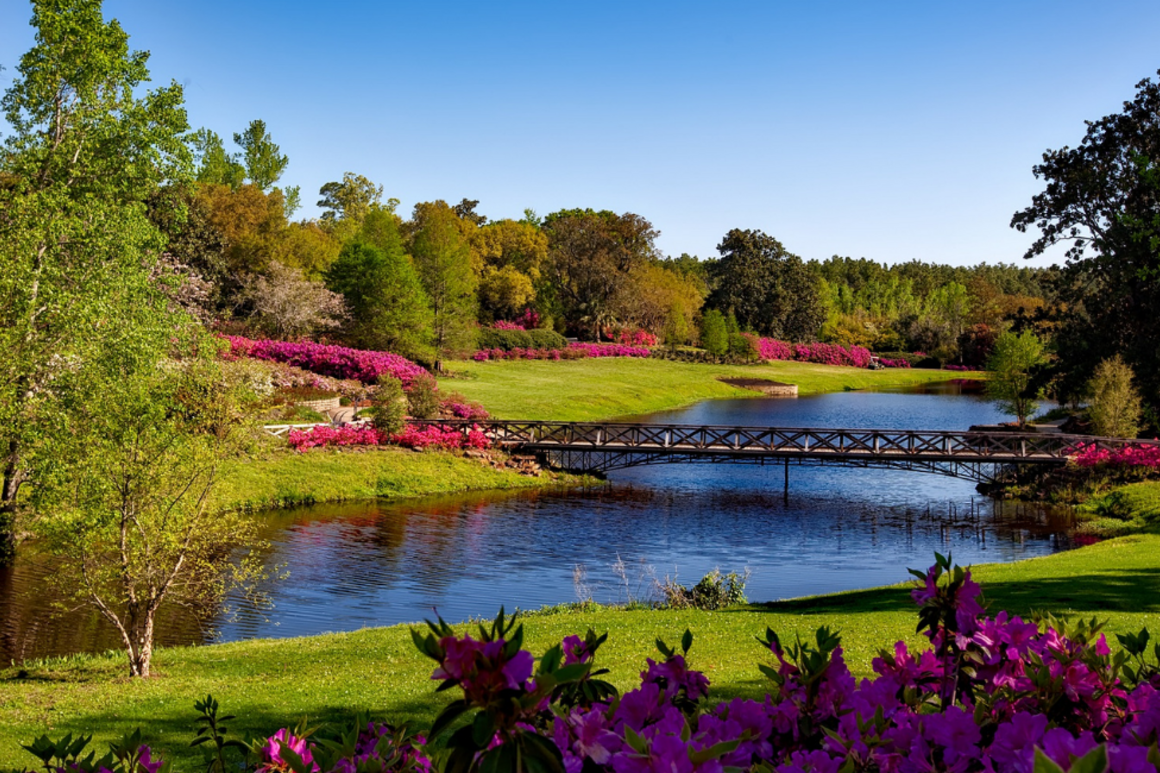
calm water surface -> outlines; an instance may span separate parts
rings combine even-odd
[[[959,562],[1009,561],[1068,548],[1067,519],[1009,503],[1000,506],[976,494],[972,483],[928,474],[898,471],[790,467],[790,496],[784,500],[782,466],[670,465],[613,472],[608,483],[592,489],[480,495],[385,504],[376,502],[321,506],[261,515],[271,547],[269,563],[284,566],[290,577],[266,586],[275,607],[263,612],[232,598],[233,613],[202,620],[174,616],[163,629],[166,644],[303,635],[420,620],[436,610],[448,620],[493,615],[499,606],[527,608],[576,600],[579,593],[606,602],[655,597],[655,582],[672,576],[688,586],[712,569],[752,573],[746,591],[751,600],[772,600],[907,580],[906,568],[928,566],[934,551],[952,551]],[[827,427],[957,429],[1004,419],[990,405],[952,385],[920,393],[852,392],[804,398],[715,401],[647,418],[660,422]],[[88,615],[51,619],[43,612],[43,565],[27,558],[0,578],[0,658],[8,659],[116,646],[104,624]]]

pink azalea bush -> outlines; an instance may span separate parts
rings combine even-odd
[[[658,345],[658,337],[650,332],[640,329],[625,328],[618,331],[613,337],[616,342],[624,345],[636,347],[652,347]]]
[[[890,368],[901,368],[908,369],[912,367],[908,359],[904,359],[879,358],[878,363],[881,367]]]
[[[1079,466],[1088,468],[1100,466],[1117,467],[1132,467],[1147,468],[1153,470],[1160,469],[1160,445],[1146,444],[1127,444],[1113,448],[1099,447],[1095,443],[1078,446],[1069,459]]]
[[[756,352],[762,360],[791,360],[830,365],[866,368],[871,364],[871,354],[868,349],[860,346],[845,347],[840,345],[823,343],[803,344],[791,344],[775,339],[761,337],[756,340]]]
[[[642,346],[630,346],[612,343],[599,344],[595,343],[572,343],[565,349],[551,349],[515,348],[508,350],[496,348],[478,350],[473,356],[474,360],[480,362],[496,360],[567,360],[594,357],[649,357],[652,351]]]
[[[468,448],[483,449],[490,447],[491,441],[477,425],[464,432],[461,428],[429,424],[408,424],[400,434],[383,433],[369,426],[345,425],[337,428],[321,425],[305,430],[291,429],[287,438],[289,446],[300,453],[310,449],[337,446],[367,446],[396,445],[408,448],[451,450]]]
[[[525,330],[526,328],[521,323],[499,320],[494,322],[491,326],[493,329],[502,330]]]
[[[291,342],[268,340],[254,340],[238,336],[222,336],[229,344],[229,351],[222,355],[229,359],[244,357],[286,363],[311,372],[337,379],[352,379],[367,384],[375,383],[381,375],[388,374],[398,378],[406,386],[415,378],[428,372],[422,367],[398,355],[385,352],[352,349],[347,347],[320,344],[311,342]]]

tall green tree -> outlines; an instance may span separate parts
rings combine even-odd
[[[134,332],[121,318],[153,291],[149,264],[163,247],[159,232],[147,218],[145,201],[161,182],[188,181],[192,172],[191,156],[184,137],[188,129],[181,88],[175,83],[146,92],[148,53],[129,50],[128,37],[116,21],[105,22],[99,0],[33,0],[34,46],[20,60],[18,75],[1,102],[11,131],[0,154],[0,369],[0,561],[10,560],[14,550],[14,525],[22,485],[32,479],[61,421],[58,386],[67,375],[90,366],[97,342],[132,339]]]
[[[365,348],[385,350],[412,358],[424,359],[430,354],[431,314],[428,298],[411,259],[405,254],[402,239],[393,214],[379,210],[368,215],[357,238],[347,243],[326,273],[327,287],[343,295],[350,310],[350,320],[344,329],[352,344]]]
[[[1015,416],[1019,425],[1025,426],[1028,419],[1038,407],[1039,391],[1034,380],[1035,370],[1046,363],[1042,342],[1032,333],[1025,330],[1021,335],[1009,331],[999,337],[987,362],[988,375],[985,387],[986,395],[1004,411]]]
[[[472,268],[470,247],[459,224],[459,217],[444,201],[416,204],[412,221],[411,252],[417,272],[430,302],[432,331],[431,340],[434,351],[435,370],[442,370],[442,360],[450,354],[465,351],[475,345],[475,331],[477,278]]]
[[[1060,387],[1065,397],[1080,397],[1099,362],[1118,352],[1135,372],[1145,395],[1160,394],[1160,151],[1160,82],[1147,78],[1138,83],[1135,98],[1124,103],[1122,111],[1087,123],[1087,131],[1078,146],[1046,151],[1033,173],[1044,181],[1044,189],[1033,197],[1031,205],[1013,215],[1011,225],[1019,231],[1037,230],[1039,234],[1024,257],[1035,258],[1058,246],[1066,247],[1066,263],[1059,287],[1062,313],[1055,343],[1061,375]]]
[[[567,318],[592,338],[599,340],[603,329],[616,323],[615,297],[624,288],[632,271],[657,256],[654,241],[660,234],[644,217],[631,213],[617,214],[613,212],[573,209],[553,213],[544,218],[543,229],[549,240],[548,274],[554,295],[559,301]]]
[[[268,192],[279,180],[288,164],[288,156],[281,153],[280,146],[274,143],[263,119],[252,120],[244,131],[233,135],[234,141],[242,150],[242,160],[247,176],[251,183],[264,192]]]
[[[1094,432],[1099,436],[1134,438],[1139,434],[1142,405],[1141,398],[1133,383],[1134,373],[1118,354],[1100,363],[1088,385],[1088,413]]]
[[[798,341],[815,340],[825,320],[825,312],[818,277],[807,269],[799,257],[787,251],[778,240],[758,230],[732,229],[717,247],[722,257],[712,268],[715,287],[706,302],[709,307],[733,313],[742,328],[775,337]]]
[[[244,183],[246,176],[246,169],[234,156],[226,151],[222,138],[216,132],[203,128],[194,133],[191,144],[195,152],[195,160],[197,165],[196,178],[198,182],[226,185],[235,189]]]

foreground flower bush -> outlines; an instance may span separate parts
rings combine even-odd
[[[201,738],[213,743],[224,771],[226,748],[247,748],[249,770],[340,773],[431,770],[603,773],[766,771],[779,773],[916,772],[993,773],[1130,773],[1160,770],[1160,700],[1159,645],[1148,651],[1148,632],[1118,637],[1123,650],[1113,655],[1097,621],[1068,625],[1050,618],[1037,624],[1003,612],[987,617],[971,574],[937,553],[935,566],[922,573],[912,594],[929,648],[914,653],[901,641],[873,661],[874,679],[855,680],[844,661],[839,634],[821,627],[811,640],[784,644],[771,629],[758,639],[770,660],[759,667],[771,685],[765,699],[707,703],[709,679],[689,666],[693,635],[687,630],[677,648],[658,640],[659,659],[648,659],[637,687],[620,695],[594,661],[607,635],[568,636],[536,661],[523,647],[523,628],[501,611],[492,625],[461,635],[441,620],[411,634],[418,649],[436,663],[431,679],[462,696],[445,706],[425,737],[361,719],[337,741],[286,728],[247,744],[223,739],[203,711]],[[30,747],[49,769],[98,770],[57,753],[63,745],[41,738]],[[138,736],[117,746],[122,757],[155,763]],[[116,773],[156,773],[144,765],[109,767]]]
[[[366,384],[375,384],[381,375],[387,374],[399,379],[406,387],[414,379],[427,373],[422,367],[400,356],[386,352],[353,349],[345,347],[306,342],[292,342],[268,340],[254,340],[238,336],[222,336],[229,344],[229,350],[224,356],[234,359],[245,357],[286,363],[311,372],[337,379],[354,379]]]

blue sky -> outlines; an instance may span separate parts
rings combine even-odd
[[[290,160],[283,183],[302,186],[305,216],[314,216],[318,187],[350,170],[382,184],[406,214],[418,200],[478,198],[478,211],[492,218],[519,217],[527,206],[542,214],[570,206],[638,212],[662,232],[657,245],[667,254],[716,255],[716,244],[731,227],[762,229],[808,260],[839,254],[891,263],[916,259],[947,263],[1018,262],[1032,238],[1007,227],[1012,214],[1042,187],[1030,172],[1044,150],[1080,142],[1086,120],[1117,112],[1138,81],[1160,69],[1160,4],[1154,0],[938,3],[924,2],[742,2],[430,3],[348,0],[343,2],[106,0],[105,14],[120,20],[134,48],[150,50],[153,79],[184,84],[191,125],[211,128],[226,138],[261,117]],[[31,46],[30,7],[20,0],[4,0],[0,5],[0,79],[7,88],[20,55]]]

